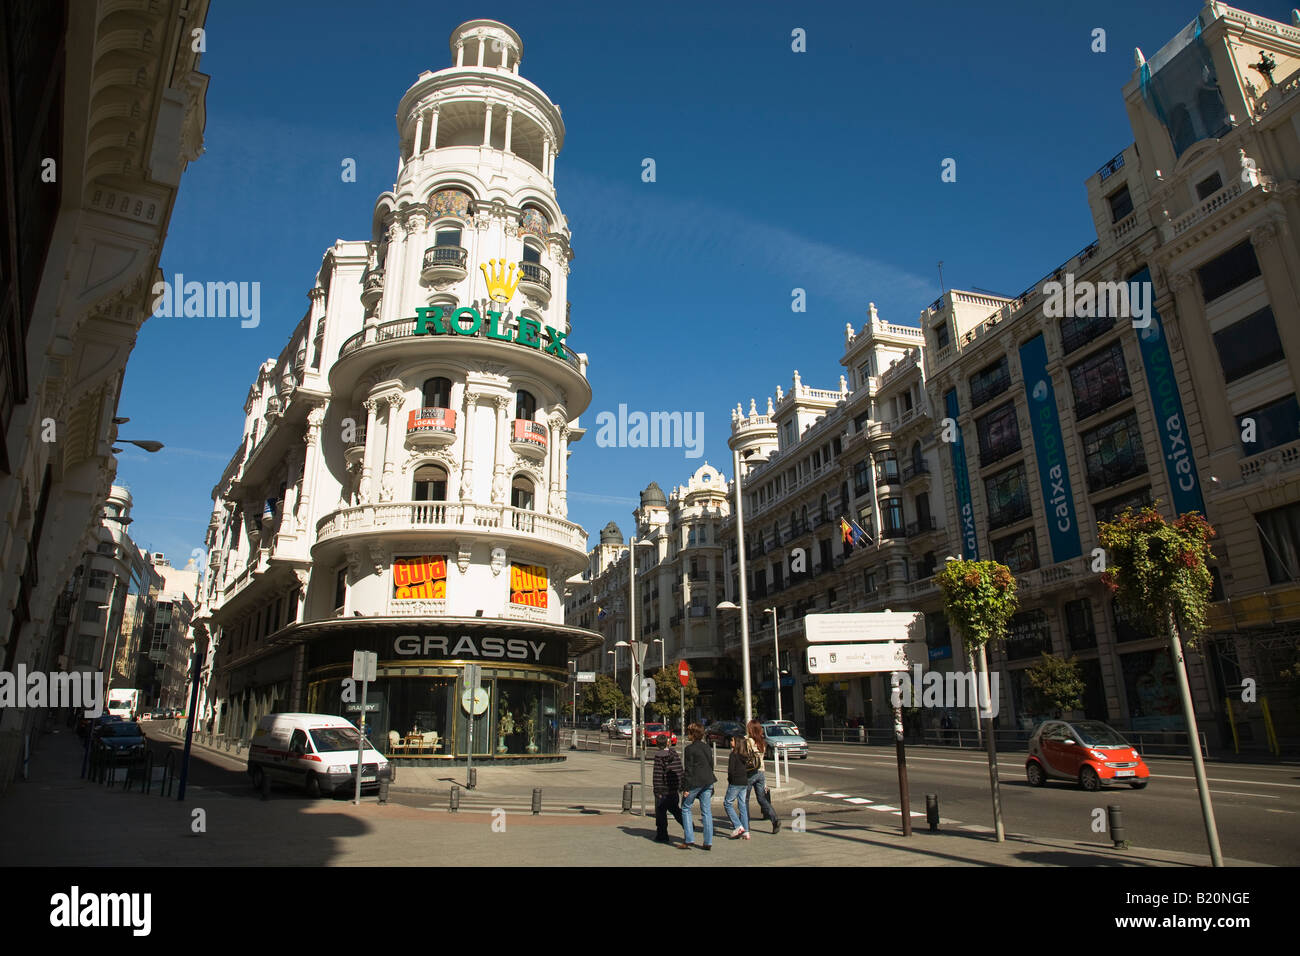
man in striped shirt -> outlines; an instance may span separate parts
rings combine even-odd
[[[670,843],[667,827],[667,818],[670,813],[680,826],[683,822],[680,807],[680,795],[684,770],[680,757],[676,750],[669,748],[667,735],[661,735],[657,741],[659,749],[653,759],[653,787],[656,811],[656,843]]]

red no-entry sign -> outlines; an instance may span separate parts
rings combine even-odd
[[[684,660],[679,662],[678,671],[678,675],[680,683],[683,688],[688,685],[690,677],[690,671],[688,663]]]

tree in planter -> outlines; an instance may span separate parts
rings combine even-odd
[[[946,616],[951,626],[959,630],[968,651],[976,657],[979,671],[979,692],[990,706],[986,646],[992,641],[1001,641],[1005,638],[1009,621],[1018,607],[1015,579],[1008,567],[995,561],[950,560],[934,577],[944,595]],[[989,765],[996,841],[1005,842],[1005,834],[1002,819],[991,706],[980,708]]]
[[[1188,512],[1167,523],[1153,505],[1135,513],[1129,509],[1112,521],[1099,524],[1097,538],[1106,551],[1107,566],[1101,577],[1127,616],[1150,633],[1168,636],[1171,661],[1179,687],[1212,863],[1222,867],[1222,858],[1183,654],[1183,644],[1194,650],[1203,631],[1213,583],[1207,562],[1213,557],[1209,543],[1216,533],[1201,513]]]
[[[681,684],[675,668],[661,668],[652,675],[656,685],[656,700],[649,705],[652,712],[673,727],[681,729],[682,719],[682,697],[688,713],[692,710],[699,694],[699,690],[694,671],[690,672],[688,683],[684,689]]]
[[[623,693],[612,678],[607,675],[599,674],[594,682],[587,687],[582,699],[582,706],[586,712],[601,715],[610,715],[618,713],[630,713],[630,701],[627,695]]]
[[[1029,668],[1026,675],[1034,694],[1036,709],[1051,711],[1059,718],[1063,712],[1082,708],[1082,695],[1085,689],[1085,683],[1080,672],[1077,657],[1066,658],[1044,652],[1040,660]]]

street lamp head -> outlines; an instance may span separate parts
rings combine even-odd
[[[628,647],[630,646],[629,642],[625,641],[619,641],[613,646],[618,647]]]
[[[739,606],[732,602],[728,601],[722,601],[716,607],[716,609],[722,611],[738,611],[740,610]]]
[[[132,440],[117,438],[115,441],[134,445],[150,453],[155,453],[164,447],[163,443],[152,440]]]

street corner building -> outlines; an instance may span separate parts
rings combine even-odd
[[[265,362],[248,394],[243,441],[216,487],[208,539],[210,570],[197,616],[214,638],[213,676],[206,694],[216,730],[247,739],[265,713],[305,711],[360,717],[360,695],[348,687],[354,650],[377,652],[379,676],[367,691],[366,733],[391,759],[414,762],[468,757],[501,760],[556,759],[559,717],[570,659],[601,645],[601,634],[563,624],[564,580],[586,566],[586,534],[565,516],[568,445],[584,435],[577,418],[591,403],[585,357],[567,345],[570,232],[555,195],[553,170],[566,133],[558,107],[519,71],[524,44],[511,28],[491,20],[473,20],[451,33],[452,67],[420,75],[397,107],[400,159],[397,183],[376,201],[368,240],[340,241],[325,252],[306,312],[279,358]],[[487,706],[465,694],[466,664],[480,664]]]

